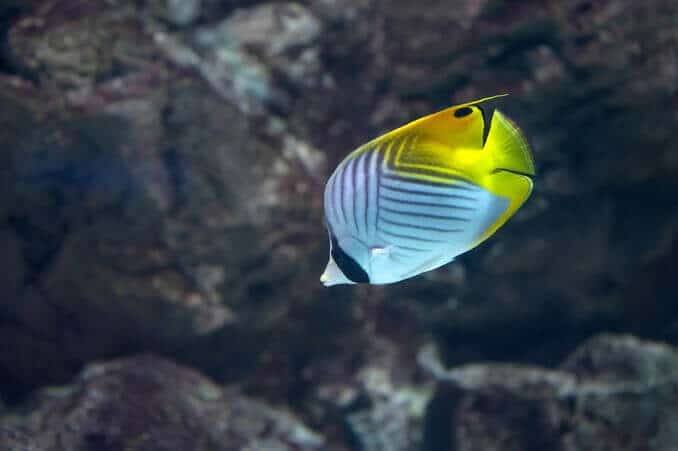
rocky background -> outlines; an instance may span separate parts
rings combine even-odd
[[[0,450],[253,450],[406,451],[678,450],[678,348],[678,165],[678,3],[672,0],[456,0],[321,0],[304,2],[225,0],[3,0],[0,9]],[[509,91],[502,108],[522,126],[533,147],[539,173],[531,200],[493,239],[445,268],[393,286],[323,288],[317,280],[328,256],[320,196],[328,174],[349,150],[377,134],[446,105]]]

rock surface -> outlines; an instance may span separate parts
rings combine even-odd
[[[148,355],[88,366],[73,385],[42,390],[34,401],[35,410],[24,416],[5,417],[0,428],[0,448],[10,450],[70,451],[75,450],[137,450],[141,451],[232,450],[311,451],[325,449],[323,437],[309,429],[290,413],[248,398],[232,390],[224,390],[196,372],[156,357]]]
[[[441,369],[428,355],[423,359],[433,370],[441,384],[428,409],[426,451],[521,450],[594,450],[598,451],[631,450],[666,451],[678,449],[678,359],[676,348],[623,335],[599,335],[586,342],[564,361],[558,370],[508,364],[469,364],[448,370]]]
[[[40,386],[70,383],[86,363],[150,351],[202,371],[220,383],[234,383],[267,402],[290,407],[338,449],[416,449],[422,441],[420,429],[433,382],[416,367],[418,346],[434,339],[446,367],[491,360],[507,362],[507,383],[522,384],[524,373],[510,369],[525,364],[544,378],[540,365],[555,367],[581,342],[596,333],[610,330],[678,344],[678,283],[674,269],[678,248],[678,159],[674,144],[678,138],[678,3],[664,0],[458,1],[452,9],[447,3],[429,0],[216,1],[130,0],[9,0],[0,5],[0,340],[0,396],[11,408]],[[317,280],[328,255],[320,195],[327,176],[348,151],[379,133],[451,103],[507,91],[511,94],[501,106],[523,129],[533,146],[539,172],[531,200],[493,239],[444,268],[394,286],[323,289]],[[640,355],[614,360],[617,351],[599,354],[594,378],[619,374],[628,359],[640,363],[651,347],[635,346]],[[529,423],[532,413],[502,407],[496,420]],[[618,425],[612,422],[610,439],[598,434],[601,447],[616,445]],[[664,404],[650,396],[642,414]],[[553,377],[580,374],[565,364]],[[670,425],[656,439],[661,445],[672,434]],[[637,380],[653,377],[638,365]]]
[[[6,146],[2,154],[3,184],[2,220],[8,242],[6,291],[2,297],[3,308],[0,335],[12,344],[4,355],[1,379],[18,388],[59,381],[87,360],[132,349],[175,349],[234,323],[251,324],[248,315],[255,315],[263,330],[283,316],[289,300],[269,297],[271,283],[284,285],[294,275],[289,266],[306,244],[321,238],[320,230],[305,237],[305,228],[319,205],[319,195],[310,189],[322,172],[323,156],[314,147],[289,134],[280,120],[244,116],[240,106],[213,94],[214,86],[197,75],[173,71],[173,61],[153,62],[165,54],[131,7],[91,8],[72,2],[79,15],[62,17],[49,1],[30,16],[17,21],[8,38],[17,69],[29,71],[39,82],[32,85],[14,77],[3,77],[2,135]],[[116,53],[84,52],[79,36],[90,46],[98,45],[87,37],[93,30],[102,31],[115,27]],[[38,355],[49,371],[45,372],[25,355]],[[64,42],[74,47],[73,54],[58,45]],[[245,267],[260,268],[258,273],[243,273]],[[296,236],[303,240],[294,245],[288,242]],[[55,45],[45,38],[55,32]],[[257,304],[258,295],[268,306]]]
[[[41,390],[23,409],[0,416],[0,448],[54,451],[81,449],[206,450],[340,450],[347,449],[376,450],[468,451],[479,450],[626,450],[671,451],[678,441],[678,350],[668,345],[644,341],[628,335],[599,335],[585,342],[556,369],[524,365],[493,363],[476,363],[445,369],[429,346],[423,349],[418,359],[431,378],[404,372],[399,352],[382,341],[369,365],[355,372],[355,377],[337,378],[343,371],[317,367],[315,378],[326,379],[314,395],[316,405],[307,407],[310,412],[335,408],[334,415],[343,417],[355,445],[345,449],[335,436],[332,440],[309,428],[288,411],[245,396],[235,387],[223,389],[198,373],[150,355],[88,365],[72,385]],[[431,400],[433,380],[438,386]]]

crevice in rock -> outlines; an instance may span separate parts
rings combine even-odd
[[[22,12],[22,8],[19,2],[14,2],[10,0],[4,6],[0,6],[0,72],[15,75],[19,75],[19,71],[14,64],[12,64],[9,54],[8,41],[8,35],[12,21]]]
[[[13,231],[22,241],[24,249],[25,260],[28,268],[25,275],[24,282],[25,286],[36,284],[53,262],[59,254],[63,244],[66,235],[64,230],[59,231],[59,233],[53,234],[54,230],[46,231],[40,230],[30,223],[30,217],[10,216],[6,222]]]
[[[163,164],[165,165],[166,171],[169,177],[171,188],[171,199],[169,209],[170,216],[178,214],[184,205],[185,202],[182,194],[185,188],[186,182],[186,177],[183,158],[175,147],[169,146],[162,154]]]

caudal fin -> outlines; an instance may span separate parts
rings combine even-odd
[[[496,169],[500,170],[504,170],[529,176],[535,176],[535,168],[529,145],[520,130],[514,123],[498,110],[495,110],[492,116],[490,130],[485,145],[485,149],[489,151],[494,158]]]

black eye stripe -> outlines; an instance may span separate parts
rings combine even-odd
[[[341,249],[335,237],[332,237],[332,252],[331,250],[332,257],[339,268],[348,279],[356,283],[369,283],[369,276],[361,266],[352,258]]]
[[[469,107],[463,107],[454,111],[454,116],[457,118],[461,118],[469,115],[473,113],[473,109]]]

